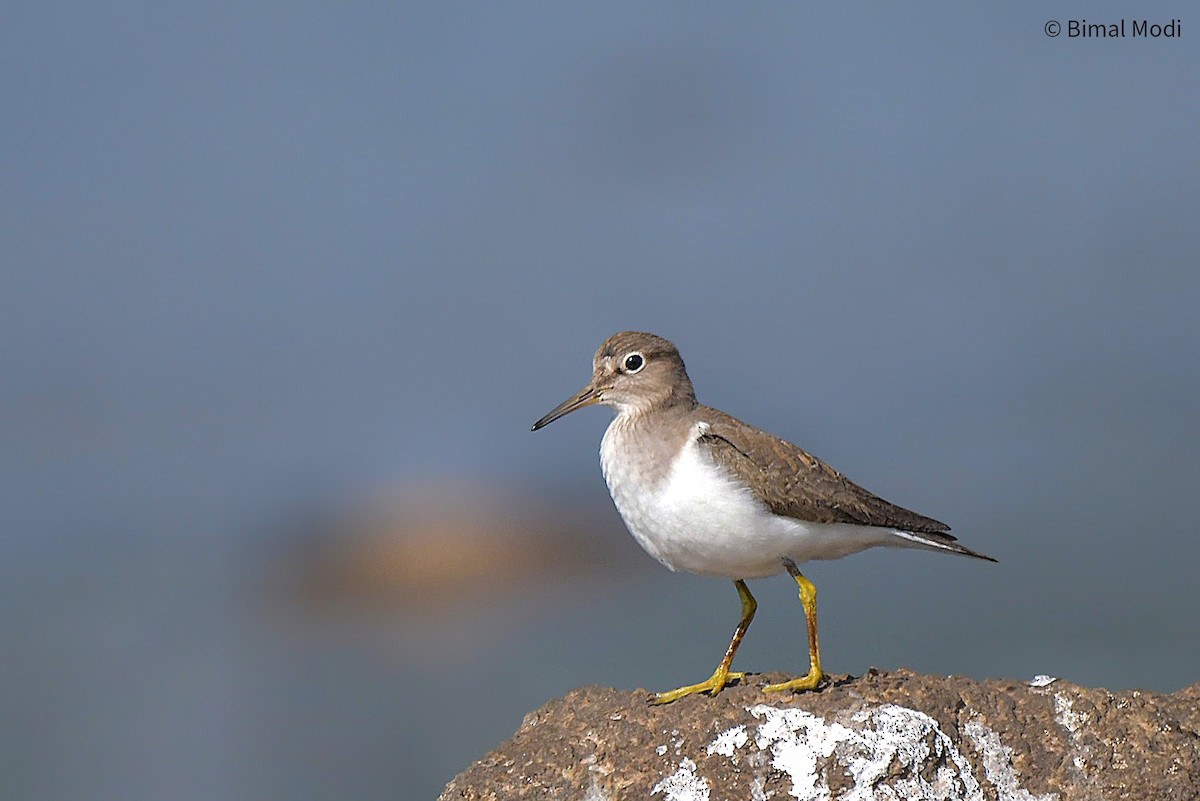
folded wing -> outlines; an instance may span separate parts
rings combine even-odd
[[[718,410],[703,407],[703,419],[707,425],[699,440],[708,447],[715,462],[752,487],[774,514],[819,523],[843,523],[887,528],[919,535],[916,541],[934,548],[990,559],[956,544],[946,524],[891,503],[858,486],[820,460],[788,442],[764,433]]]

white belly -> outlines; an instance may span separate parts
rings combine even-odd
[[[889,529],[843,524],[811,523],[777,515],[710,459],[702,444],[690,439],[666,476],[654,481],[646,459],[629,458],[637,449],[634,432],[621,432],[616,420],[606,433],[601,448],[602,468],[615,505],[635,539],[651,555],[670,569],[735,579],[759,578],[784,571],[783,558],[797,562],[837,558],[877,545],[904,544]]]

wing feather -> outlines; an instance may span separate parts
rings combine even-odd
[[[707,427],[699,439],[709,446],[714,461],[754,488],[773,513],[807,521],[823,523],[844,523],[891,528],[927,535],[936,542],[947,544],[956,539],[947,533],[950,526],[886,501],[850,481],[827,464],[790,443],[760,431],[720,411],[704,407],[704,417]]]

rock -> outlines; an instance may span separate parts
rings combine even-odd
[[[1133,691],[1111,693],[1041,676],[1031,682],[924,676],[905,671],[871,672],[861,678],[839,677],[818,692],[783,695],[762,693],[759,685],[782,676],[750,676],[751,683],[729,687],[715,697],[691,696],[666,706],[650,706],[645,691],[627,692],[593,686],[577,689],[527,715],[514,736],[450,781],[439,801],[525,799],[596,801],[641,798],[687,801],[738,799],[987,799],[1002,801],[1126,799],[1182,800],[1200,798],[1200,683],[1170,695]]]

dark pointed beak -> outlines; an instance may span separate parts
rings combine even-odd
[[[532,425],[531,431],[536,431],[554,421],[576,410],[599,402],[597,392],[593,384],[590,384],[582,390],[556,407]]]

